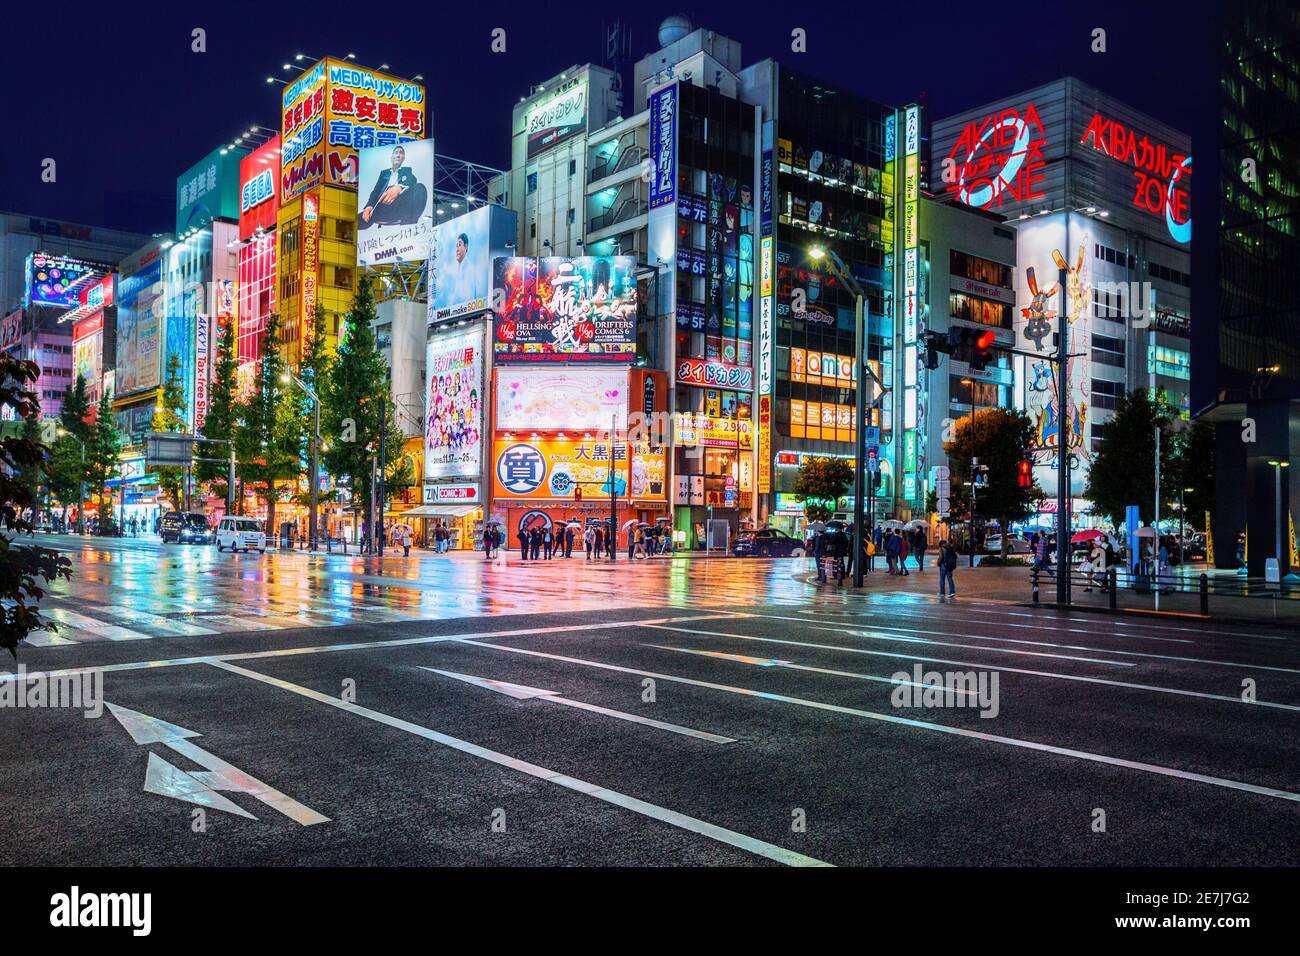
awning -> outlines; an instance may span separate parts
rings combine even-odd
[[[482,505],[424,505],[398,513],[394,516],[400,519],[430,517],[449,517],[460,518],[482,509]]]

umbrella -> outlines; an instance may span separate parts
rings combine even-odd
[[[1137,529],[1133,533],[1136,537],[1151,538],[1157,537],[1156,530],[1148,525]]]
[[[636,526],[638,523],[637,519],[630,519],[622,526],[621,531],[626,531],[630,528]]]
[[[929,523],[921,519],[913,519],[903,526],[910,529],[913,528],[924,528],[928,529],[930,527]]]
[[[1085,542],[1104,537],[1103,532],[1093,529],[1076,532],[1071,538],[1071,543],[1078,543]]]
[[[896,519],[889,519],[882,521],[880,526],[884,528],[895,529],[900,529],[904,527],[904,523]]]

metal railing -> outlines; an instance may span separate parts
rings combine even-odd
[[[1166,595],[1196,594],[1198,598],[1199,614],[1210,617],[1211,598],[1264,599],[1300,601],[1300,584],[1283,581],[1277,583],[1229,580],[1203,572],[1194,577],[1184,574],[1162,573],[1145,565],[1134,570],[1112,566],[1101,572],[1085,572],[1072,567],[1069,572],[1071,604],[1076,587],[1087,592],[1096,589],[1108,596],[1109,609],[1118,608],[1118,596],[1121,591],[1130,591],[1135,594]],[[1057,576],[1049,569],[1033,567],[1030,574],[1033,604],[1039,604],[1043,572],[1054,582]]]

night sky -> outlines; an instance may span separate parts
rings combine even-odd
[[[632,28],[632,62],[656,48],[657,25],[669,13],[683,12],[699,25],[740,40],[745,65],[771,55],[804,73],[897,105],[919,97],[937,118],[1070,73],[1193,135],[1195,155],[1203,133],[1213,134],[1215,33],[1211,5],[1124,0],[952,3],[713,3],[694,10],[641,3],[535,2],[460,3],[170,3],[21,5],[5,8],[8,137],[0,155],[0,209],[153,233],[173,226],[175,178],[209,151],[254,124],[278,128],[280,86],[265,83],[266,75],[289,76],[280,66],[299,51],[313,56],[357,54],[358,63],[408,76],[424,74],[438,149],[450,155],[502,168],[508,164],[511,107],[529,87],[576,63],[602,62],[602,24],[620,15]],[[790,53],[790,31],[797,26],[808,31],[808,53]],[[1108,53],[1090,53],[1090,33],[1097,26],[1107,30]],[[489,36],[496,26],[507,29],[507,53],[492,54]],[[57,184],[40,182],[41,162],[46,157],[57,159]],[[207,53],[190,52],[192,28],[207,29]]]

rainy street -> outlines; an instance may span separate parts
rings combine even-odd
[[[1291,862],[1300,833],[1296,721],[1300,719],[1300,640],[1292,629],[1058,612],[1029,605],[1023,569],[958,570],[956,601],[939,603],[931,570],[902,579],[874,573],[863,592],[817,583],[805,561],[682,557],[627,562],[482,560],[482,555],[231,555],[134,539],[82,542],[56,535],[37,539],[70,555],[75,574],[41,603],[60,630],[36,635],[5,665],[0,805],[19,832],[4,845],[5,864],[851,865],[1271,865]],[[56,688],[84,687],[78,706],[51,706]]]

